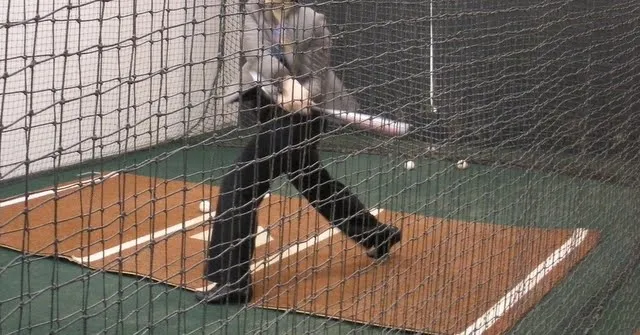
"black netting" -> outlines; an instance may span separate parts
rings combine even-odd
[[[282,126],[256,119],[252,106],[223,101],[237,90],[248,47],[243,34],[252,15],[245,0],[0,1],[0,297],[0,334],[222,334],[398,334],[412,332],[435,334],[531,333],[536,334],[634,334],[640,331],[637,302],[640,295],[640,237],[638,191],[640,129],[640,4],[637,0],[387,1],[301,1],[297,6],[307,6],[325,15],[332,42],[330,66],[361,105],[360,112],[411,124],[410,132],[393,136],[332,120],[314,150],[283,141],[313,131],[280,119]],[[234,278],[256,293],[252,304],[205,304],[193,298],[222,279],[206,272],[211,239],[234,239],[215,235],[215,224],[238,238],[229,246],[252,246],[233,255],[254,255],[233,264],[252,277]],[[372,260],[386,245],[359,237],[357,231],[378,220],[404,231],[386,263]],[[223,197],[233,205],[226,215],[219,212]],[[257,213],[257,226],[251,226],[251,213]],[[261,207],[245,212],[258,199]],[[198,208],[208,200],[208,211]]]

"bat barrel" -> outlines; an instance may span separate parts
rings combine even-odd
[[[406,134],[410,129],[410,124],[382,117],[362,113],[328,109],[321,109],[325,114],[329,115],[345,124],[350,124],[362,129],[370,131],[374,131],[389,136],[397,136]]]

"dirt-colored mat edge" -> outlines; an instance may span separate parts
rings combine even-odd
[[[577,248],[568,255],[569,259],[564,260],[556,267],[547,274],[535,287],[548,287],[548,289],[538,290],[535,289],[523,296],[517,305],[524,305],[524,308],[516,308],[517,306],[511,308],[493,325],[483,334],[501,334],[513,328],[527,314],[546,296],[551,293],[558,284],[567,278],[568,274],[585,259],[588,254],[598,245],[600,238],[600,233],[596,231],[587,230],[587,235],[584,242]],[[270,310],[291,312],[325,318],[332,320],[346,321],[356,324],[364,324],[360,321],[345,317],[335,317],[327,315],[319,314],[293,308],[282,308],[265,306],[258,304],[253,304],[250,306]],[[407,332],[431,335],[447,335],[443,333],[407,328],[391,328],[387,325],[374,322],[366,323],[367,326],[373,326],[388,329],[402,330]],[[559,276],[558,272],[566,272]],[[573,263],[568,260],[575,259]]]
[[[561,282],[566,279],[569,273],[584,260],[587,255],[598,245],[600,238],[600,233],[592,230],[587,230],[587,236],[585,240],[577,249],[572,251],[570,255],[572,262],[568,259],[562,261],[561,265],[553,269],[537,286],[549,287],[541,293],[534,290],[523,297],[518,305],[524,304],[525,308],[512,308],[495,324],[487,330],[487,334],[501,333],[510,329],[514,326],[532,309]],[[62,254],[53,255],[48,253],[25,253],[21,250],[7,245],[0,245],[0,247],[30,256],[37,256],[62,259],[74,264],[80,265],[93,270],[99,270],[116,274],[126,275],[135,278],[147,280],[154,283],[167,285],[193,292],[196,290],[186,285],[178,286],[165,280],[160,280],[155,277],[129,271],[120,271],[107,269],[80,262],[72,257]],[[109,173],[88,179],[85,185],[85,180],[67,183],[59,187],[72,186],[83,187],[101,183],[113,177],[124,175],[138,176],[137,175],[124,172],[117,172],[109,177]],[[362,324],[362,322],[343,317],[339,318],[290,308],[282,308],[263,306],[259,304],[252,304],[251,306],[270,310],[287,311],[293,311],[300,314],[319,316],[324,318]],[[0,200],[1,203],[40,192],[54,190],[50,187]],[[153,179],[159,178],[166,181],[183,182],[192,187],[196,187],[201,184],[186,181],[168,180],[155,176],[146,176]],[[425,331],[407,328],[401,330],[435,335],[439,335],[442,333],[432,332],[425,333]],[[391,330],[387,325],[372,322],[366,324]],[[461,223],[474,224],[493,224],[491,223],[467,222],[461,221]],[[293,197],[282,196],[288,199],[297,199]],[[566,272],[557,276],[556,272]],[[513,323],[508,320],[515,320]]]

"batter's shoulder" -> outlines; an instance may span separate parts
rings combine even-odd
[[[302,19],[306,26],[309,28],[313,27],[315,31],[315,29],[319,29],[320,31],[325,28],[327,24],[327,20],[325,15],[317,11],[310,7],[306,6],[302,6],[298,8],[298,17]]]

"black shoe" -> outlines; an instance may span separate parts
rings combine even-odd
[[[234,288],[227,284],[219,285],[208,291],[200,292],[196,292],[195,296],[198,301],[213,304],[242,304],[250,302],[253,294],[251,285],[239,288]]]
[[[385,236],[380,241],[376,241],[375,246],[369,249],[366,253],[369,257],[380,260],[387,257],[392,246],[401,241],[401,230],[396,227],[392,226],[387,226],[384,231],[379,233]]]

